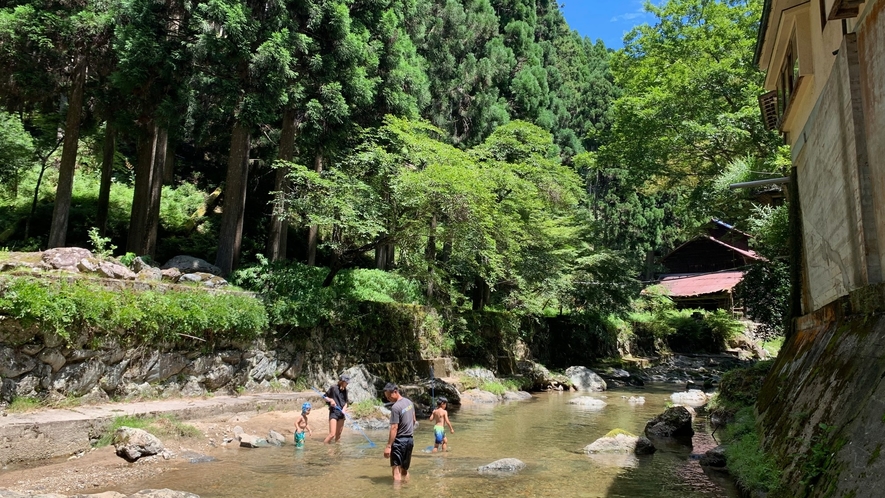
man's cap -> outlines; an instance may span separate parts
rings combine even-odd
[[[339,379],[339,381],[341,381],[349,383],[351,379],[352,378],[348,375],[341,375]]]
[[[311,403],[309,402],[304,402],[302,406],[302,411],[306,411],[311,409],[312,407]]]
[[[447,403],[447,399],[444,397],[439,397],[437,400],[437,406],[439,406],[445,403]]]
[[[396,384],[389,382],[384,386],[383,391],[387,392],[391,392],[398,391],[398,387]]]

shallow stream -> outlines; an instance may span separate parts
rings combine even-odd
[[[586,456],[581,449],[616,427],[641,435],[647,421],[663,411],[671,393],[679,386],[662,385],[592,394],[608,403],[602,410],[592,410],[567,403],[576,393],[537,393],[531,400],[490,406],[472,405],[449,411],[456,434],[448,434],[450,452],[436,455],[425,451],[433,444],[432,426],[427,420],[419,423],[409,483],[393,487],[389,465],[382,454],[387,431],[365,431],[377,446],[371,449],[363,435],[347,427],[339,445],[323,446],[323,433],[315,433],[302,450],[290,446],[255,449],[232,448],[222,453],[218,461],[183,466],[145,481],[131,483],[118,491],[129,493],[148,488],[167,488],[188,491],[206,498],[250,497],[378,497],[485,496],[508,497],[540,496],[549,497],[739,497],[728,477],[705,473],[697,462],[698,455],[715,446],[705,417],[696,418],[693,448],[677,445],[659,448],[655,454],[641,457],[612,455]],[[518,458],[527,464],[526,469],[513,476],[479,475],[476,468],[502,458]],[[644,396],[645,404],[630,404],[627,397]]]

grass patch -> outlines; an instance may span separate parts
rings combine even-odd
[[[370,399],[351,404],[348,407],[348,414],[353,418],[361,418],[373,415],[377,412],[378,407],[382,406],[381,400]]]
[[[761,491],[767,493],[776,492],[781,487],[781,472],[773,457],[763,452],[758,432],[755,427],[755,419],[752,407],[746,407],[737,412],[734,423],[728,426],[726,430],[727,443],[725,453],[727,458],[729,471],[734,477],[738,485],[745,490],[752,492]]]
[[[115,432],[122,427],[126,427],[142,429],[150,433],[159,438],[191,438],[203,435],[196,427],[179,421],[176,417],[169,415],[154,417],[121,416],[114,418],[110,425],[105,432],[94,445],[97,449],[111,444]]]
[[[782,336],[780,336],[768,341],[764,341],[762,346],[765,351],[772,357],[776,357],[783,346],[785,338]]]
[[[35,398],[25,397],[15,397],[9,405],[7,406],[6,411],[10,413],[24,413],[34,411],[44,407],[44,404],[39,400]]]

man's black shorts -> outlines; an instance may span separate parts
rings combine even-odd
[[[391,467],[398,466],[407,471],[410,466],[411,458],[414,445],[413,437],[409,436],[405,437],[397,437],[394,441],[391,447],[390,460]]]

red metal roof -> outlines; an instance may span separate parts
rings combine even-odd
[[[666,288],[670,297],[691,297],[719,293],[732,290],[743,278],[745,272],[739,271],[726,271],[706,274],[674,274],[661,276],[660,285]]]

